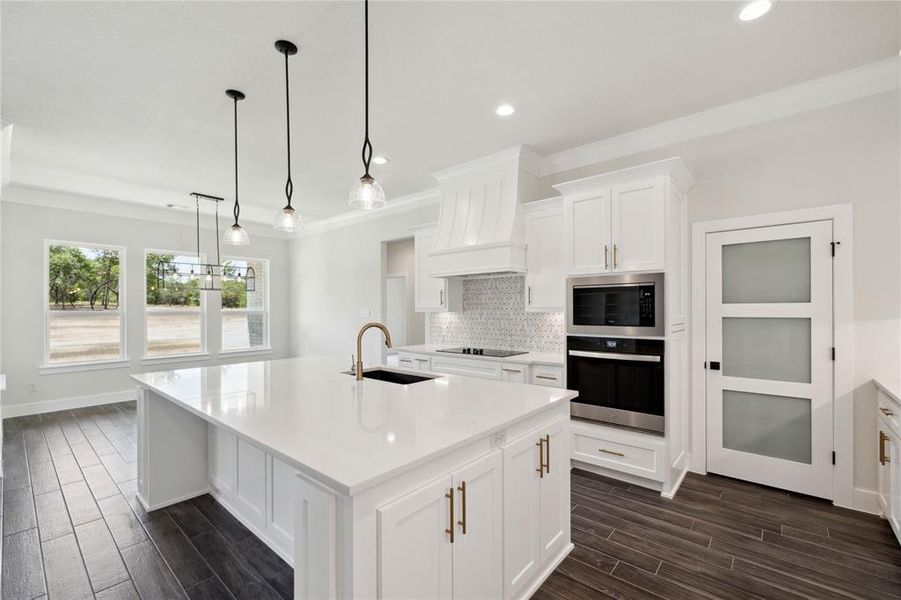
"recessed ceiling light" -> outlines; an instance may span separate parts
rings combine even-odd
[[[498,106],[495,111],[497,115],[505,117],[511,115],[515,112],[515,108],[511,105],[506,103]]]
[[[377,156],[373,157],[372,162],[377,165],[383,165],[388,163],[389,162],[389,158],[388,157],[379,155],[380,156]]]
[[[739,19],[742,21],[751,21],[759,18],[766,14],[772,7],[772,3],[771,0],[754,0],[743,7],[739,14]]]

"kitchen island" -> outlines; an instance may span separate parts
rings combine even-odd
[[[340,361],[319,356],[138,374],[138,499],[151,511],[208,492],[295,568],[295,598],[408,597],[433,598],[528,598],[571,549],[569,518],[569,401],[576,393],[558,389],[448,375],[408,385],[368,379],[357,382]]]

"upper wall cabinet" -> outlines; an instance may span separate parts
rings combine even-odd
[[[437,230],[436,224],[421,227],[414,230],[414,290],[415,312],[432,312],[455,311],[462,309],[462,281],[454,278],[433,277],[429,274],[434,272],[433,259],[430,254],[434,246]]]
[[[562,201],[557,199],[529,203],[524,205],[524,224],[526,248],[525,311],[542,312],[564,311],[564,288],[565,276],[563,235],[564,229]]]
[[[667,201],[677,197],[681,199],[693,180],[681,159],[675,158],[553,186],[564,196],[565,271],[571,275],[588,275],[629,271],[660,271],[667,269],[666,238]]]

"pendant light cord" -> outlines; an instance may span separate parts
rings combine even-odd
[[[235,220],[234,225],[239,226],[239,220],[240,208],[238,194],[238,129],[237,106],[238,98],[234,96],[234,136],[235,144],[234,151],[235,173],[235,200],[233,212]]]
[[[293,184],[291,176],[291,134],[289,82],[288,52],[286,50],[285,55],[285,78],[286,100],[286,118],[287,124],[286,128],[287,134],[287,162],[288,174],[285,189],[287,200],[287,207],[291,209],[291,203],[293,192]]]
[[[365,88],[365,133],[364,142],[362,150],[362,159],[365,170],[365,176],[369,176],[369,170],[372,157],[372,147],[369,136],[369,40],[368,35],[369,29],[368,0],[364,0],[364,38],[365,48],[364,52],[365,62],[364,74]]]

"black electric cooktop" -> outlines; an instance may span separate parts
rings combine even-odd
[[[455,347],[453,348],[442,349],[436,350],[439,352],[480,356],[503,358],[527,354],[527,351],[505,350],[480,348],[462,347]]]

